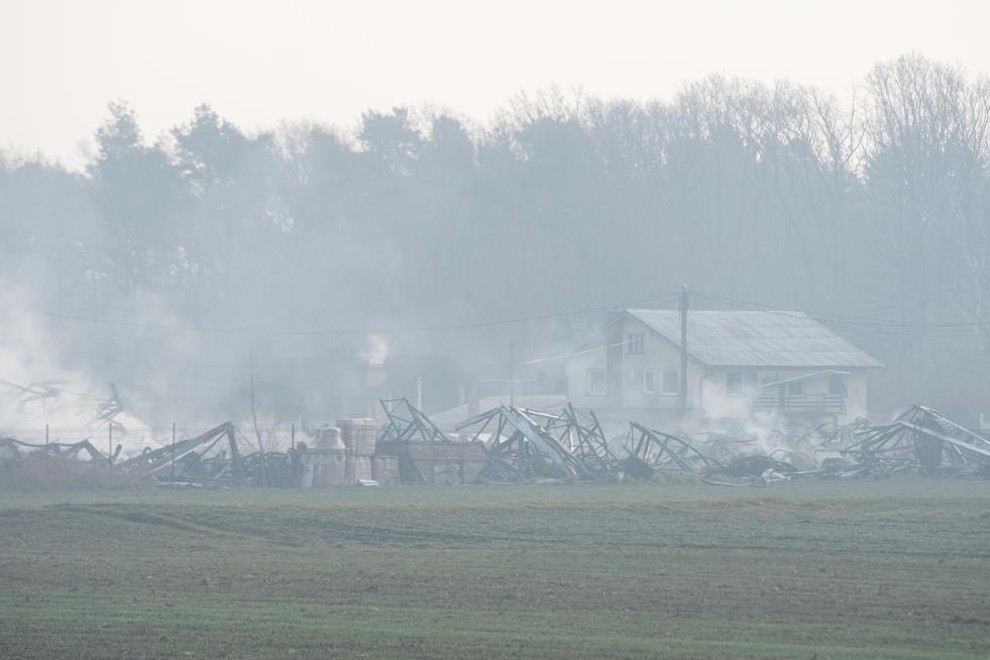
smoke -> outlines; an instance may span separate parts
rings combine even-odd
[[[384,335],[376,334],[367,335],[365,348],[361,353],[361,358],[368,364],[372,366],[382,366],[388,358],[389,352],[389,343],[387,339]]]
[[[59,359],[51,331],[38,314],[34,298],[30,292],[2,278],[0,282],[0,309],[4,310],[3,321],[0,325],[0,434],[12,436],[27,442],[43,443],[47,437],[53,441],[75,441],[90,437],[99,446],[97,440],[110,437],[109,424],[113,424],[113,443],[132,450],[150,439],[150,428],[130,411],[121,409],[119,397],[108,383],[101,386],[80,370],[65,367]]]

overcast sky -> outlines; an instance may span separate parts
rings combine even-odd
[[[990,0],[694,0],[678,2],[623,0],[354,0],[350,2],[281,0],[0,0],[0,147],[30,155],[37,150],[73,166],[81,163],[80,146],[90,140],[112,98],[130,102],[150,137],[190,118],[194,107],[202,101],[247,130],[272,126],[282,120],[313,120],[350,129],[365,109],[428,103],[485,121],[517,91],[535,91],[550,85],[577,86],[594,95],[669,99],[681,84],[717,72],[770,82],[781,78],[843,91],[862,78],[876,62],[914,51],[937,60],[960,64],[972,72],[990,72]]]

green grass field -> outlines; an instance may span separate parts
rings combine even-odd
[[[20,658],[541,657],[921,658],[990,657],[990,481],[922,479],[796,482],[768,488],[728,489],[692,484],[371,489],[358,487],[323,491],[236,490],[205,492],[131,491],[46,494],[0,494],[0,657]]]

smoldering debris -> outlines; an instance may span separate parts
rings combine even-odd
[[[718,462],[702,453],[685,437],[656,430],[631,422],[625,445],[628,456],[621,464],[623,469],[631,476],[638,478],[649,478],[657,474],[676,472],[694,475],[701,475],[718,466]]]
[[[755,485],[767,485],[776,483],[787,482],[800,473],[794,465],[768,456],[756,454],[736,457],[727,464],[714,466],[703,475],[702,480],[706,483],[714,485],[746,486]]]
[[[244,464],[239,451],[233,424],[227,422],[191,439],[185,439],[155,450],[147,449],[139,455],[123,462],[118,467],[123,470],[130,470],[148,475],[158,482],[173,485],[240,485],[244,472]]]
[[[123,460],[103,454],[87,439],[38,445],[11,438],[0,438],[0,487],[20,489],[142,485],[178,488],[253,486],[316,488],[357,484],[406,485],[455,485],[481,483],[613,482],[624,480],[688,479],[719,486],[766,486],[802,479],[876,478],[904,474],[990,478],[990,440],[933,409],[915,405],[888,424],[874,424],[862,419],[847,425],[824,424],[792,436],[776,430],[758,436],[746,431],[690,434],[666,431],[631,421],[625,437],[608,440],[593,410],[579,410],[569,404],[558,413],[501,405],[468,419],[447,433],[406,399],[385,399],[380,401],[385,423],[379,428],[375,419],[343,419],[322,428],[303,426],[311,442],[294,442],[287,451],[242,450],[236,425],[228,421],[194,437],[174,441]]]
[[[612,480],[616,462],[594,413],[589,411],[580,414],[570,405],[559,414],[519,409],[509,405],[503,405],[471,418],[458,426],[457,430],[472,429],[472,439],[483,444],[489,461],[479,477],[483,480],[501,482],[560,480],[586,480],[593,481]]]
[[[44,444],[31,443],[3,436],[0,440],[0,488],[8,490],[53,490],[135,486],[140,484],[136,476],[125,471],[113,470],[113,462],[120,450],[109,456],[101,452],[87,439],[71,442],[51,442]]]
[[[934,409],[914,405],[889,424],[856,431],[856,442],[840,451],[842,455],[852,461],[854,468],[870,474],[915,473],[963,476],[990,476],[990,440],[960,425]]]
[[[569,403],[563,411],[562,418],[564,422],[559,437],[592,476],[598,479],[606,478],[614,469],[617,463],[617,458],[611,450],[598,419],[593,410],[580,410]]]
[[[876,425],[861,419],[847,425],[821,425],[800,436],[788,437],[778,431],[774,439],[779,446],[768,453],[726,452],[732,441],[722,434],[696,440],[684,436],[665,433],[631,423],[626,445],[629,456],[623,464],[631,477],[642,479],[674,474],[693,476],[713,485],[743,486],[779,483],[801,478],[885,477],[901,474],[915,474],[990,477],[990,441],[933,409],[914,405],[890,424]],[[734,440],[736,447],[744,447],[749,439],[742,437]]]
[[[488,460],[483,444],[473,439],[442,432],[434,422],[406,399],[382,399],[380,403],[387,420],[378,437],[378,449],[381,456],[394,456],[400,483],[408,485],[456,485],[477,482]]]
[[[405,397],[397,399],[383,399],[379,401],[387,420],[380,433],[380,441],[402,443],[412,441],[435,442],[450,442],[449,438],[425,415],[411,404]]]
[[[108,461],[107,457],[103,454],[87,439],[71,443],[59,442],[52,442],[41,445],[19,441],[13,438],[0,438],[0,459],[21,458],[23,449],[28,449],[32,453],[36,453],[40,455],[53,456],[69,460],[78,460],[81,454],[88,456],[91,463],[107,465]]]
[[[615,480],[617,460],[593,411],[575,409],[571,404],[557,413],[501,405],[463,421],[450,433],[445,433],[425,415],[405,399],[381,400],[387,421],[381,432],[379,445],[399,458],[401,482],[407,484],[511,483],[583,480],[588,481]]]

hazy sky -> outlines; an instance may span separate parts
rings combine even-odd
[[[306,119],[351,128],[365,109],[428,102],[485,121],[516,92],[537,90],[551,85],[578,86],[595,95],[669,99],[682,83],[716,72],[770,81],[781,78],[843,91],[862,78],[874,63],[913,51],[978,72],[990,72],[990,0],[696,0],[677,2],[622,0],[355,0],[350,2],[283,0],[0,0],[0,146],[29,154],[37,150],[75,166],[81,161],[80,145],[89,140],[104,117],[109,99],[127,99],[150,137],[190,118],[194,106],[204,101],[245,129],[271,126],[283,119]]]

